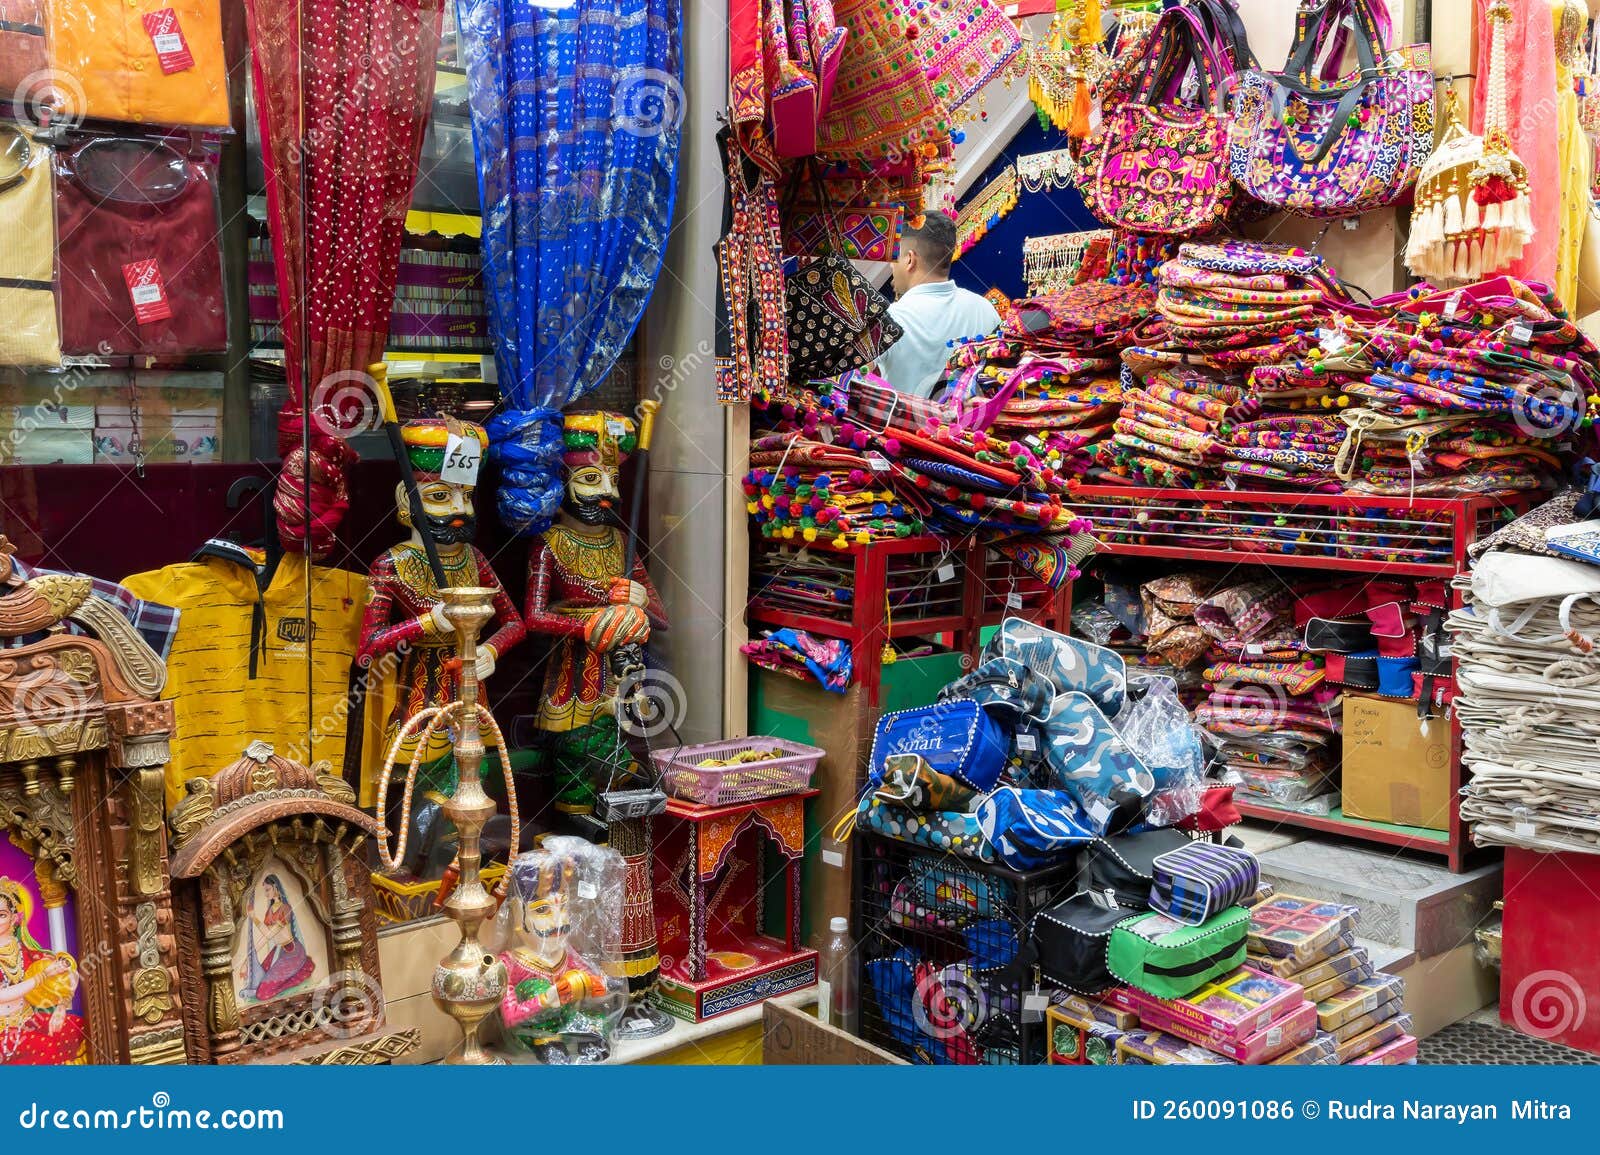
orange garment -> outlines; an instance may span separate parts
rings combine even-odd
[[[51,60],[55,90],[67,115],[138,123],[206,127],[228,126],[230,122],[219,0],[55,0],[51,6]],[[192,64],[167,55],[166,71],[147,17],[171,11]]]

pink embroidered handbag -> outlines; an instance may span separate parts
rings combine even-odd
[[[1234,74],[1230,52],[1214,43],[1201,19],[1188,7],[1166,11],[1148,41],[1137,85],[1124,90],[1130,95],[1102,111],[1102,120],[1089,147],[1097,162],[1087,194],[1090,207],[1105,223],[1134,232],[1179,237],[1202,234],[1222,225],[1232,204],[1233,190],[1227,163],[1229,120],[1216,109]],[[1191,77],[1199,103],[1188,103],[1183,94]]]

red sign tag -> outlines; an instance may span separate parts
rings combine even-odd
[[[169,319],[173,316],[157,259],[152,258],[125,264],[122,268],[137,323],[144,324]]]
[[[143,15],[143,23],[152,40],[163,74],[170,74],[193,68],[195,61],[185,41],[175,10],[168,8]]]

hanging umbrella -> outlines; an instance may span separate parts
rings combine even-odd
[[[410,205],[431,105],[444,0],[247,0],[256,99],[290,397],[280,417],[279,440],[284,462],[276,504],[285,547],[326,554],[347,505],[343,470],[356,456],[345,441],[352,433],[375,427],[380,405],[367,383],[366,366],[381,359],[387,338],[405,218]]]
[[[535,0],[458,0],[458,26],[465,52],[483,220],[483,277],[505,406],[488,427],[503,470],[499,501],[503,521],[520,532],[537,533],[549,525],[560,504],[561,409],[602,382],[630,341],[659,273],[672,217],[684,96],[681,81],[681,0],[579,0],[557,9]]]

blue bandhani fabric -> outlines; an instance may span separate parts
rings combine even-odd
[[[577,0],[556,8],[549,0],[457,0],[458,27],[465,54],[483,223],[483,278],[505,411],[488,425],[495,455],[504,468],[499,505],[503,521],[521,533],[539,533],[550,524],[559,508],[561,459],[559,411],[604,381],[632,337],[660,271],[674,207],[684,95],[681,80],[681,0]]]

